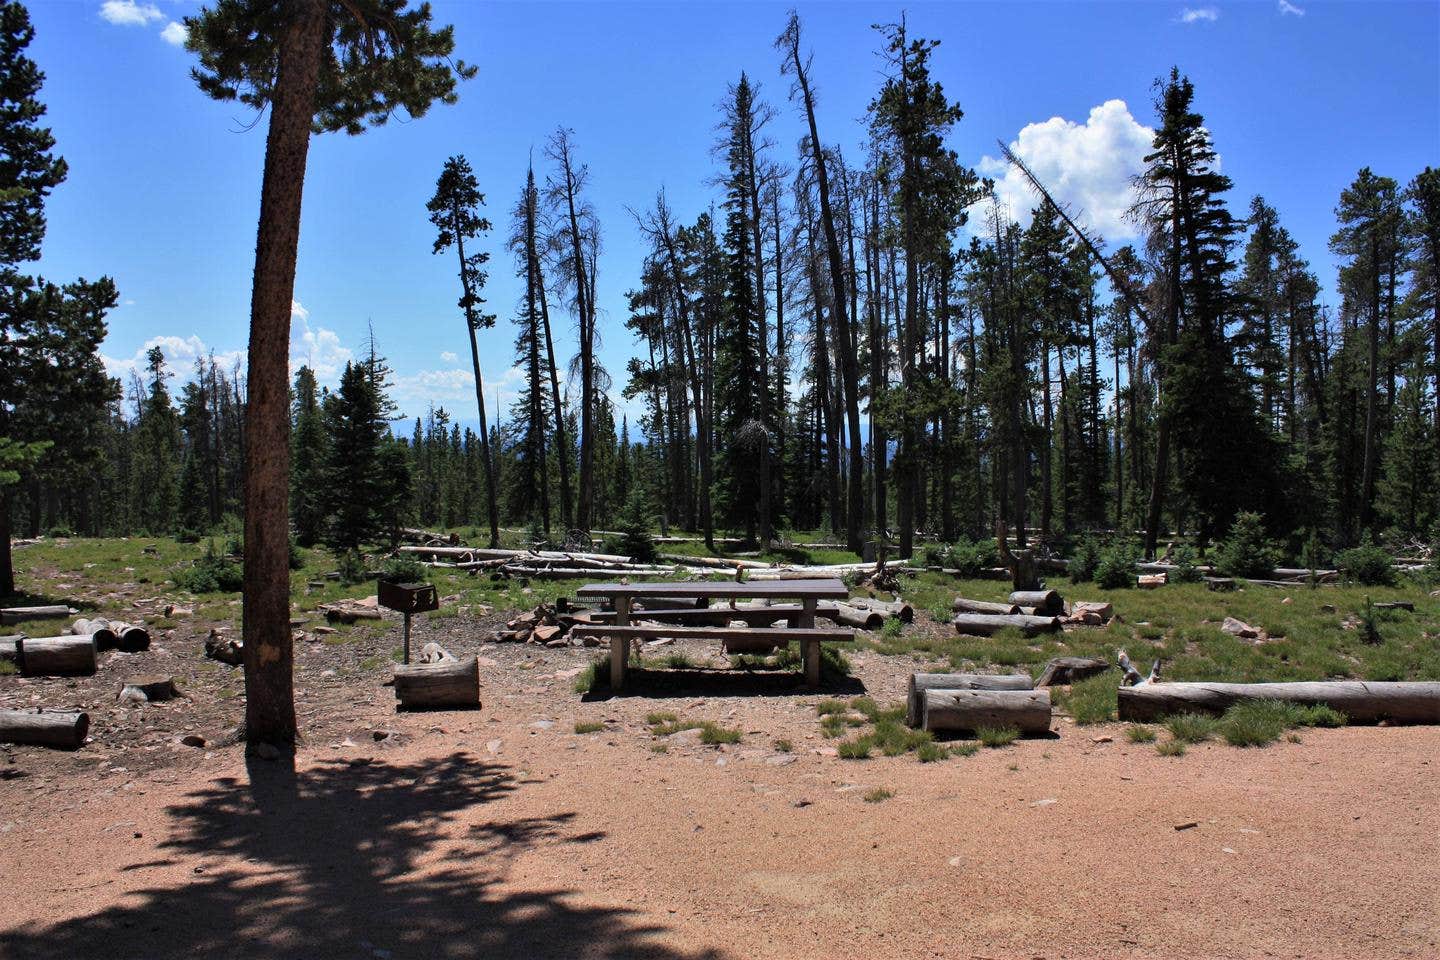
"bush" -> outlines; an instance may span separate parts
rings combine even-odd
[[[1074,583],[1088,582],[1094,579],[1101,557],[1101,549],[1099,543],[1092,537],[1087,536],[1079,542],[1069,562],[1067,570],[1070,580]]]
[[[1174,558],[1174,570],[1170,572],[1169,582],[1184,583],[1199,583],[1203,578],[1197,565],[1198,555],[1192,547],[1182,546],[1175,551]]]
[[[958,570],[961,578],[977,578],[984,569],[998,565],[994,539],[973,542],[962,537],[950,550],[949,565]]]
[[[336,556],[336,562],[341,581],[346,584],[356,584],[368,579],[370,575],[362,555],[357,551],[352,549]]]
[[[1133,587],[1135,580],[1135,567],[1137,556],[1133,548],[1127,545],[1115,545],[1102,552],[1095,571],[1095,580],[1098,586],[1104,589],[1113,589]]]
[[[1336,556],[1336,564],[1347,578],[1365,585],[1393,585],[1395,579],[1391,556],[1383,549],[1373,543],[1367,534],[1360,545],[1340,552]]]
[[[178,586],[193,593],[234,592],[240,591],[243,586],[243,575],[241,567],[216,550],[214,541],[208,541],[204,555],[191,567],[179,571],[172,577]]]
[[[606,552],[628,556],[639,562],[653,561],[658,557],[658,551],[649,531],[652,517],[648,513],[647,499],[640,490],[636,489],[631,494],[616,521],[620,534],[605,538],[603,548]]]
[[[392,557],[383,562],[377,579],[390,583],[419,583],[428,582],[431,568],[420,562],[410,557]]]
[[[1272,572],[1276,563],[1276,552],[1267,539],[1262,517],[1257,513],[1242,511],[1236,515],[1228,537],[1217,551],[1217,564],[1220,572],[1228,576],[1247,578],[1267,578]]]

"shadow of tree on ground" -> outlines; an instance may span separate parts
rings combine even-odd
[[[515,856],[528,849],[552,844],[560,857],[566,845],[602,841],[605,834],[570,832],[571,813],[517,820],[489,819],[484,805],[525,786],[502,767],[457,754],[406,765],[361,761],[329,761],[299,774],[288,761],[250,760],[248,781],[221,778],[168,809],[176,839],[166,843],[165,860],[197,863],[186,882],[137,890],[98,913],[0,932],[0,956],[42,959],[198,957],[650,958],[664,960],[720,957],[719,952],[681,953],[663,944],[664,928],[638,922],[630,910],[577,905],[566,889],[504,893],[495,889]],[[473,819],[468,831],[454,828]]]

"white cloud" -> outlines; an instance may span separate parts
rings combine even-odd
[[[310,314],[308,310],[297,300],[292,299],[292,305],[291,314],[293,319],[308,320]]]
[[[458,361],[458,355],[451,351],[445,351],[440,354],[440,358],[443,362],[450,363],[454,363]]]
[[[1288,0],[1278,0],[1278,6],[1279,12],[1283,15],[1291,15],[1303,17],[1306,11]]]
[[[1185,8],[1177,18],[1178,22],[1188,25],[1205,22],[1214,22],[1218,19],[1220,14],[1217,8],[1211,6],[1196,8]]]
[[[1125,240],[1137,237],[1135,225],[1125,221],[1125,212],[1134,199],[1131,178],[1143,169],[1143,156],[1150,150],[1154,131],[1136,121],[1123,100],[1113,99],[1091,109],[1086,122],[1081,124],[1058,117],[1025,126],[1010,146],[1050,191],[1080,222],[1110,240]],[[1029,222],[1031,210],[1041,202],[1019,171],[1002,159],[985,156],[978,165],[981,173],[994,179],[997,198],[1021,224]],[[984,222],[984,202],[971,211],[973,222]]]
[[[151,337],[129,357],[119,358],[108,356],[102,352],[101,359],[108,375],[119,378],[128,388],[132,373],[144,376],[147,366],[147,352],[158,345],[164,355],[167,369],[181,382],[189,380],[198,358],[211,355],[211,349],[199,337],[192,334],[188,337],[169,335]],[[245,353],[242,349],[215,353],[216,362],[228,372],[237,361],[243,362]]]
[[[309,365],[321,385],[333,385],[337,383],[346,364],[354,359],[354,353],[341,343],[340,337],[335,331],[324,328],[312,329],[308,322],[308,313],[297,302],[291,316],[298,322],[292,324],[290,363],[292,371],[303,365]]]
[[[464,423],[476,420],[474,376],[468,367],[443,370],[422,370],[407,374],[397,374],[390,394],[407,418],[423,417],[430,406],[443,407]],[[488,418],[492,426],[498,416],[507,420],[509,409],[524,383],[525,373],[520,367],[511,367],[499,373],[482,369]],[[494,410],[498,391],[500,410]]]
[[[140,3],[135,0],[104,0],[100,9],[100,16],[111,24],[123,26],[144,26],[153,21],[163,19],[163,14],[154,4]]]
[[[183,24],[171,20],[160,33],[161,38],[168,43],[177,46],[183,46],[188,38],[188,30]]]

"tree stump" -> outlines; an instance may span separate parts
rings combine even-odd
[[[88,732],[89,718],[86,712],[46,712],[34,713],[26,711],[6,710],[0,712],[0,742],[38,745],[66,749],[75,749],[83,745]]]
[[[51,676],[95,673],[97,668],[97,651],[93,637],[68,635],[48,638],[22,638],[17,644],[21,670],[28,676]]]
[[[397,665],[394,674],[394,688],[399,708],[409,710],[455,708],[479,708],[481,704],[479,694],[478,659],[474,656],[463,659],[421,664]]]

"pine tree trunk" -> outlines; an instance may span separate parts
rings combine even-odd
[[[16,593],[15,586],[11,537],[11,503],[8,487],[0,487],[0,598]]]
[[[533,264],[536,280],[537,293],[543,326],[556,430],[555,447],[559,460],[561,522],[567,536],[572,524],[572,498],[570,476],[570,451],[566,438],[563,409],[558,381],[547,296],[545,289],[543,270],[536,247],[536,215],[533,198],[528,202],[527,215],[527,239],[528,257]]]
[[[472,359],[472,365],[476,396],[482,457],[486,480],[487,513],[490,527],[490,547],[496,549],[499,545],[498,511],[495,468],[491,452],[476,331],[477,321],[472,303],[473,294],[465,259],[463,234],[456,228],[457,253],[460,259],[460,274],[466,297],[466,321]]]
[[[327,4],[321,0],[294,0],[280,44],[279,63],[267,141],[253,285],[245,418],[245,535],[243,620],[246,690],[246,736],[250,743],[294,744],[296,730],[293,690],[293,653],[290,627],[289,528],[289,362],[290,328],[305,172],[318,76],[327,23]]]

